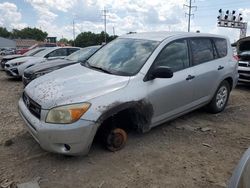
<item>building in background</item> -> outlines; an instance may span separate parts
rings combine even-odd
[[[47,37],[46,40],[47,43],[56,43],[57,41],[57,37]]]
[[[0,48],[16,48],[16,41],[15,41],[1,37],[0,38]]]
[[[38,41],[31,39],[15,39],[16,43],[16,47],[20,49],[23,48],[28,48],[37,44],[38,44]]]

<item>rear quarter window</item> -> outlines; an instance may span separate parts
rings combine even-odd
[[[214,39],[213,39],[216,49],[218,53],[218,57],[221,58],[227,56],[227,43],[226,39],[216,38]]]

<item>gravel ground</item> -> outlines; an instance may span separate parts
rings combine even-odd
[[[250,141],[250,120],[249,116],[250,104],[250,86],[240,86],[233,90],[227,107],[224,112],[216,115],[208,114],[202,109],[188,114],[182,117],[152,129],[149,133],[144,134],[130,133],[127,145],[123,150],[113,153],[104,150],[98,143],[94,143],[89,155],[84,157],[67,157],[60,155],[49,153],[41,149],[35,141],[29,134],[24,127],[24,123],[17,112],[17,102],[20,97],[23,90],[22,84],[19,80],[8,79],[3,71],[0,71],[0,167],[0,182],[6,179],[9,181],[20,182],[25,182],[30,181],[38,177],[41,179],[40,184],[41,188],[87,187],[118,188],[132,187],[143,188],[151,187],[190,188],[225,188],[234,168],[245,150],[249,147]]]

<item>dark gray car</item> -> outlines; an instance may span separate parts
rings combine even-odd
[[[87,47],[75,52],[72,54],[68,56],[63,59],[49,60],[44,63],[39,64],[26,69],[24,72],[23,79],[22,78],[23,82],[24,86],[25,86],[34,79],[39,77],[43,75],[58,69],[81,62],[85,61],[87,59],[97,51],[101,46],[90,46],[92,47]]]

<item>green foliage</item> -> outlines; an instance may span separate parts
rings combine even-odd
[[[79,47],[85,47],[95,45],[101,45],[104,41],[105,35],[103,31],[99,34],[97,34],[90,32],[83,32],[78,35],[75,40],[75,45]],[[109,36],[108,34],[106,35],[107,41],[108,42],[109,42],[116,38],[118,36]]]
[[[0,37],[9,38],[11,34],[6,28],[2,27],[0,27]]]
[[[68,44],[69,43],[68,39],[64,38],[62,38],[57,42]]]
[[[44,41],[48,35],[47,33],[42,31],[42,30],[35,28],[31,28],[27,27],[23,29],[19,30],[15,29],[12,30],[12,32],[7,31],[7,29],[5,28],[0,27],[0,36],[8,38],[16,39],[20,38],[21,39],[33,39],[39,41]]]

